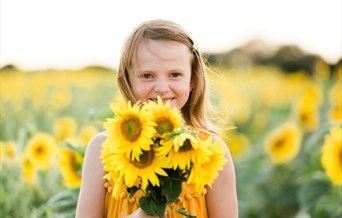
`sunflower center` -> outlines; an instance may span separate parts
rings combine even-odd
[[[122,123],[121,128],[122,135],[126,138],[125,139],[132,142],[138,139],[140,135],[142,130],[142,126],[140,121],[138,118],[134,117],[131,118],[126,120]]]
[[[26,169],[31,169],[32,168],[32,164],[30,160],[26,159],[23,161],[23,167]]]
[[[276,149],[280,149],[284,146],[285,142],[285,139],[283,138],[279,138],[281,139],[276,140],[274,144],[274,148]]]
[[[38,156],[43,156],[44,154],[44,145],[38,145],[35,150],[35,154]]]
[[[186,139],[183,144],[182,147],[179,148],[179,152],[184,152],[188,151],[192,149],[192,147],[191,143],[189,139]]]
[[[306,122],[310,119],[309,118],[308,114],[303,112],[303,113],[300,114],[300,119],[303,120],[301,121],[305,123]]]
[[[169,121],[170,120],[166,118],[162,118],[157,121],[157,125],[156,129],[157,133],[161,135],[165,133],[170,132],[173,130],[173,124]]]
[[[148,151],[143,151],[143,154],[138,157],[140,157],[140,161],[134,160],[130,162],[136,167],[142,169],[148,167],[153,162],[154,158],[155,154],[154,156],[154,151],[152,150]]]

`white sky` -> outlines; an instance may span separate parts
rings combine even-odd
[[[113,68],[117,67],[122,44],[125,38],[133,27],[146,20],[154,18],[170,19],[185,27],[194,38],[202,51],[222,51],[237,47],[253,38],[263,39],[272,45],[297,44],[306,51],[318,54],[330,62],[335,62],[341,57],[342,19],[341,11],[342,9],[341,0],[205,0],[89,0],[1,0],[1,28],[0,65],[14,64],[23,69],[29,70],[51,68],[79,68],[91,65],[100,65]]]

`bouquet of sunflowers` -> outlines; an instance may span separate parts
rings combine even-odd
[[[104,178],[113,184],[112,196],[118,199],[123,188],[129,192],[131,198],[139,189],[143,192],[143,196],[139,200],[139,206],[146,212],[154,216],[163,217],[169,205],[177,201],[179,196],[182,191],[182,183],[185,182],[194,186],[196,190],[201,191],[206,185],[210,186],[222,168],[226,161],[223,148],[220,146],[219,141],[213,142],[212,136],[202,141],[198,136],[198,132],[190,129],[184,125],[180,111],[177,109],[171,109],[169,101],[164,105],[162,101],[159,97],[157,102],[150,101],[146,103],[139,102],[133,105],[129,102],[128,104],[112,104],[111,106],[115,115],[114,118],[107,119],[104,126],[107,131],[107,138],[103,144],[102,153],[101,157],[104,164],[104,169],[107,173]],[[175,211],[188,217],[195,217],[188,214],[183,207]]]

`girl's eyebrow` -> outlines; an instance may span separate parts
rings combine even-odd
[[[151,70],[140,70],[139,69],[138,74],[145,74],[146,73],[155,74],[155,71]]]
[[[173,67],[169,67],[171,68],[167,71],[186,71],[183,67],[177,66]]]

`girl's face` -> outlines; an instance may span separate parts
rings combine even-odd
[[[159,95],[165,104],[169,100],[172,108],[176,107],[180,109],[187,103],[191,89],[191,57],[192,55],[188,48],[183,44],[174,41],[158,40],[143,40],[140,44],[137,50],[137,54],[136,61],[129,79],[131,83],[133,94],[137,100],[146,101],[151,100],[156,102]]]

